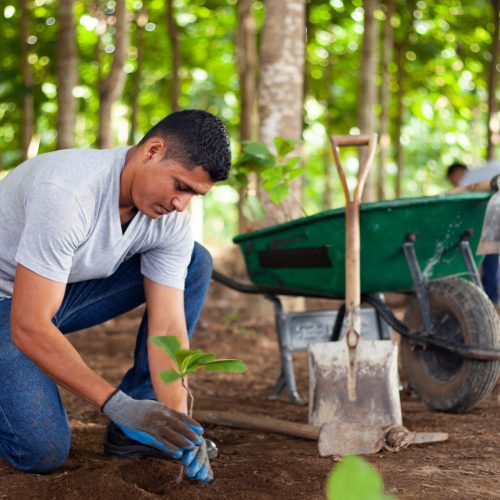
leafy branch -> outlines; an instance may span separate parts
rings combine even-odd
[[[233,165],[230,183],[239,189],[248,190],[250,174],[256,174],[264,190],[269,196],[273,203],[279,204],[290,194],[289,185],[292,181],[304,173],[304,169],[300,164],[301,158],[297,156],[290,156],[299,141],[286,139],[278,136],[274,139],[275,153],[265,144],[253,141],[245,141],[240,155]],[[245,217],[250,220],[256,220],[264,217],[264,207],[256,195],[248,193],[243,203],[242,210]]]

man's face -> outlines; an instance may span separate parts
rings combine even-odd
[[[457,168],[448,176],[448,179],[451,184],[456,187],[459,186],[460,182],[462,179],[466,171],[465,169],[461,169]]]
[[[131,194],[135,207],[149,217],[155,219],[175,210],[181,212],[186,209],[193,196],[206,194],[214,184],[209,175],[202,167],[196,167],[191,170],[175,160],[169,159],[165,160],[158,154],[153,156],[140,166],[133,181]]]

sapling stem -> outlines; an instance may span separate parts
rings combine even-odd
[[[185,378],[181,378],[182,387],[187,391],[188,399],[188,416],[192,418],[194,402],[194,397],[192,392],[186,384],[185,382]],[[185,468],[182,464],[178,475],[175,482],[176,484],[180,484],[182,481],[184,474],[184,472]]]

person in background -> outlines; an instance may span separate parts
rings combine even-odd
[[[456,187],[461,187],[489,180],[500,173],[500,161],[491,161],[478,168],[470,169],[463,163],[456,162],[452,164],[447,168],[446,177],[451,184]],[[485,292],[498,310],[499,294],[499,254],[490,254],[485,256],[482,265],[482,282]]]

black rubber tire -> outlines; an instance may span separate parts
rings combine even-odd
[[[428,348],[425,352],[421,349],[412,350],[410,340],[401,337],[401,362],[411,387],[417,394],[431,409],[454,413],[463,413],[471,409],[488,396],[494,387],[500,373],[500,362],[466,359],[447,351]],[[468,346],[484,349],[498,349],[500,345],[500,323],[496,310],[484,291],[469,281],[456,277],[430,281],[426,287],[437,337],[462,342]],[[423,330],[421,310],[416,297],[406,311],[404,322],[412,330]]]

